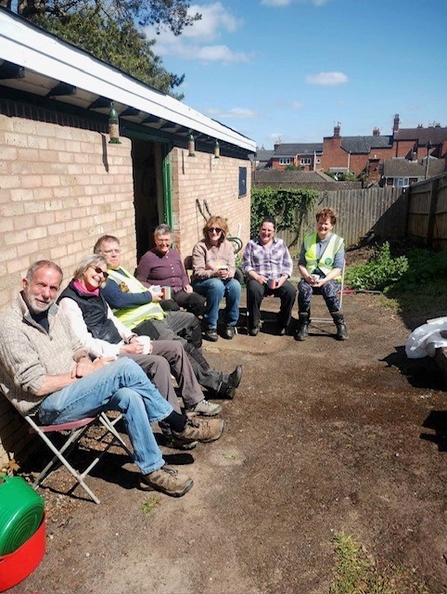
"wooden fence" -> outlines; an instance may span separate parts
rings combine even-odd
[[[418,243],[422,243],[428,247],[437,250],[447,250],[447,173],[429,179],[425,181],[416,183],[409,188],[408,195],[407,234],[409,238]]]
[[[298,253],[304,234],[315,229],[315,213],[321,206],[327,206],[335,209],[339,216],[336,226],[336,233],[344,238],[346,246],[356,245],[363,239],[373,237],[377,239],[402,238],[406,237],[407,211],[407,193],[400,188],[374,188],[367,189],[328,191],[319,192],[315,207],[308,214],[308,218],[300,230],[290,231],[280,231],[277,235],[285,240],[292,254]]]

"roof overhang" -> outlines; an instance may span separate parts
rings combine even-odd
[[[256,142],[215,120],[204,115],[181,102],[138,81],[130,76],[51,34],[47,33],[6,9],[0,7],[0,85],[43,98],[47,98],[84,109],[107,114],[112,101],[121,119],[153,129],[186,137],[190,130],[203,140],[209,139],[249,153],[256,153]]]

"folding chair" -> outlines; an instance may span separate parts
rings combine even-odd
[[[341,277],[339,295],[340,311],[342,308],[343,295],[344,287],[344,282],[346,263],[344,263],[341,274]],[[333,324],[334,322],[333,317],[316,317],[310,316],[310,323],[329,323]]]
[[[76,421],[61,424],[47,425],[40,425],[33,417],[28,415],[24,417],[30,426],[29,432],[36,434],[42,439],[54,454],[53,458],[40,473],[33,484],[35,490],[56,466],[58,461],[63,464],[76,480],[76,484],[69,490],[67,494],[71,493],[78,484],[85,490],[95,503],[99,504],[100,500],[86,484],[84,479],[103,456],[113,445],[121,446],[131,458],[131,452],[115,428],[115,424],[122,418],[121,414],[116,418],[112,420],[103,412],[94,417],[86,418]],[[95,442],[101,445],[101,449],[93,460],[82,473],[77,470],[68,462],[68,457],[81,438],[91,426],[96,423],[103,427],[107,431],[102,436],[95,438]],[[54,433],[60,434],[64,432],[69,432],[62,446],[58,448],[47,435]],[[112,438],[106,442],[105,438],[111,433]]]

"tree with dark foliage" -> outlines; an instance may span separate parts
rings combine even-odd
[[[164,26],[177,36],[186,28],[202,17],[199,13],[188,15],[190,3],[186,0],[17,0],[0,0],[0,4],[46,30],[90,53],[96,57],[126,72],[132,76],[164,93],[173,94],[173,90],[183,82],[184,75],[178,76],[165,70],[159,57],[154,54],[153,47],[157,40],[148,40],[142,28],[152,25],[158,34]]]

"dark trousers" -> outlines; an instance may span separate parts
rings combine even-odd
[[[182,308],[198,317],[203,315],[206,310],[206,298],[196,292],[188,293],[182,290],[174,293],[172,299]]]
[[[196,378],[199,384],[203,387],[217,393],[226,377],[224,373],[213,369],[208,363],[203,355],[201,346],[202,342],[202,334],[199,320],[193,314],[186,312],[169,312],[166,320],[146,320],[133,329],[136,334],[149,336],[156,341],[176,340],[181,342],[183,346]]]
[[[257,326],[261,320],[260,308],[262,301],[265,296],[272,295],[279,298],[281,303],[278,318],[278,324],[282,326],[287,326],[290,322],[292,309],[296,298],[296,289],[289,281],[285,281],[283,285],[276,289],[269,289],[266,284],[262,284],[253,279],[249,278],[247,282],[247,305],[249,317],[249,322],[250,328]]]

